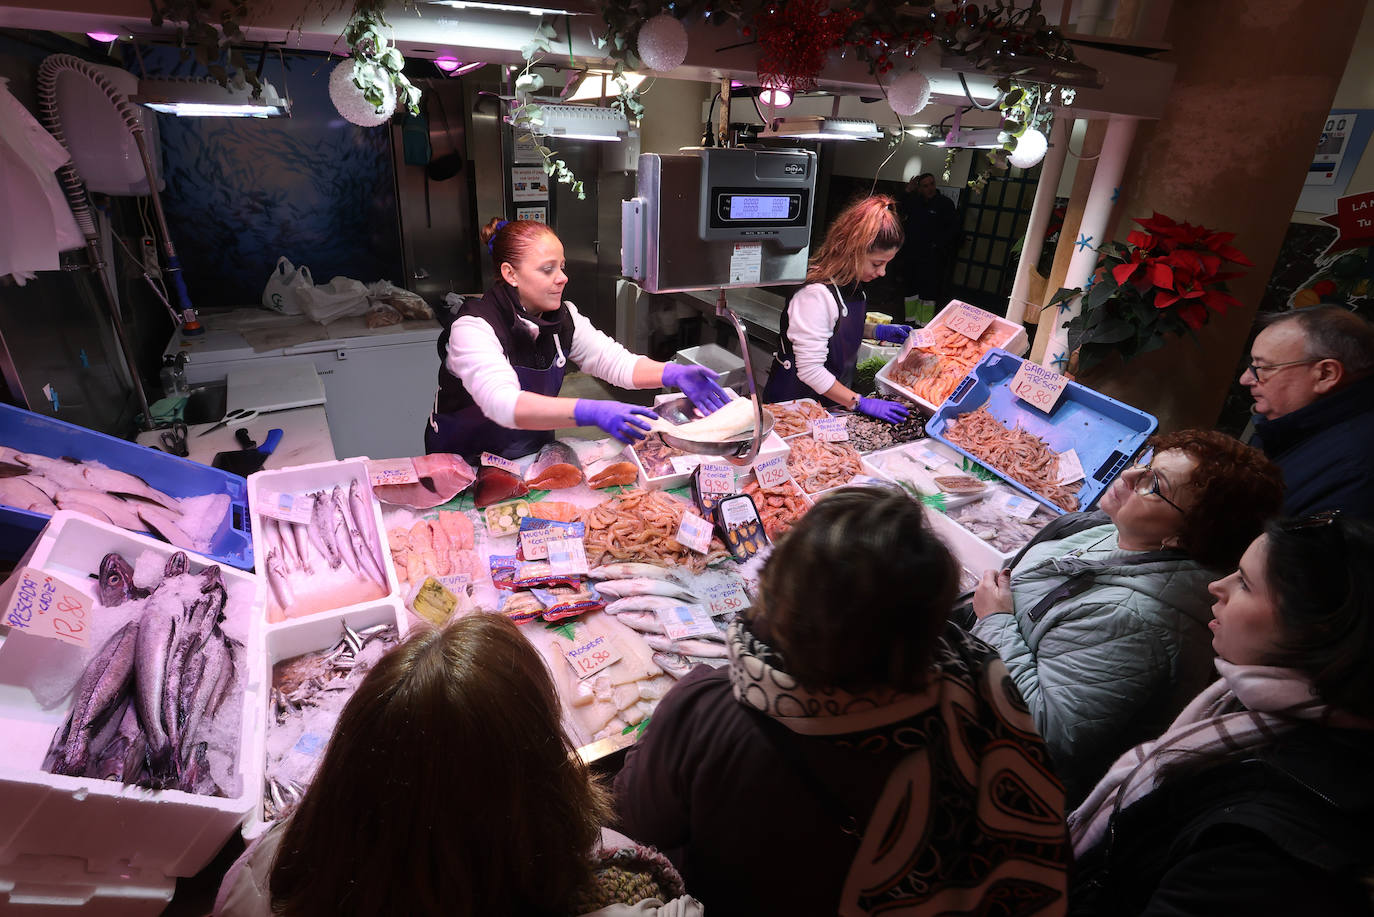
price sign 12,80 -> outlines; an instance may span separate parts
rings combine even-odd
[[[54,639],[83,647],[89,645],[89,601],[84,595],[56,577],[40,569],[22,567],[16,570],[0,591],[0,605],[4,610],[0,623],[32,635]]]

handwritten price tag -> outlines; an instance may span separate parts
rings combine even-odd
[[[1085,474],[1075,450],[1071,449],[1059,454],[1059,474],[1057,483],[1063,485],[1073,484],[1084,479]]]
[[[846,417],[827,417],[811,421],[811,428],[812,436],[816,441],[825,442],[848,441]]]
[[[419,480],[411,458],[398,458],[396,459],[370,460],[366,462],[370,483],[374,486],[414,483]]]
[[[711,617],[729,614],[734,614],[750,606],[750,600],[742,585],[734,581],[728,581],[714,584],[706,589],[707,606]]]
[[[308,495],[297,495],[286,493],[264,492],[256,507],[260,515],[268,516],[281,520],[299,524],[310,524],[314,500]]]
[[[20,566],[0,589],[4,604],[4,614],[0,623],[29,634],[83,647],[89,645],[90,599],[66,583],[41,569]]]
[[[704,554],[708,552],[713,534],[713,526],[697,514],[684,512],[682,516],[680,527],[675,536],[677,541],[689,549],[698,553]]]
[[[928,349],[935,346],[938,340],[936,333],[932,330],[928,328],[921,328],[913,330],[907,341],[915,348]]]
[[[791,475],[787,465],[787,455],[779,455],[760,461],[756,461],[753,465],[759,486],[763,489],[768,489],[780,486],[790,479]]]
[[[728,464],[707,462],[700,465],[699,484],[702,493],[725,494],[732,494],[736,492],[736,482],[733,468]]]
[[[977,341],[995,318],[992,314],[966,303],[955,301],[955,308],[946,315],[944,321],[945,326],[973,340]]]
[[[672,641],[700,635],[714,633],[718,630],[704,606],[693,604],[658,610],[658,617],[663,626],[665,635]]]
[[[558,575],[579,575],[588,573],[588,563],[582,538],[566,538],[550,540],[547,545],[548,558],[551,572]]]
[[[590,631],[582,629],[580,638],[571,648],[564,650],[564,656],[572,666],[579,678],[585,678],[592,675],[621,658],[621,654],[616,648],[613,642],[603,635],[593,635]]]
[[[1017,398],[1047,414],[1053,411],[1068,382],[1066,377],[1029,360],[1023,361],[1011,383],[1010,389]]]
[[[497,468],[508,472],[517,476],[521,476],[522,472],[518,463],[504,457],[487,452],[483,452],[480,458],[480,464],[486,466]]]

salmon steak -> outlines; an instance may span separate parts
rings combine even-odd
[[[581,465],[574,451],[564,443],[556,440],[541,448],[534,462],[526,473],[525,482],[530,489],[555,490],[575,487],[583,482],[584,476]]]

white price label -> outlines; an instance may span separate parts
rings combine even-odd
[[[847,420],[843,417],[826,417],[811,421],[811,431],[813,439],[820,442],[848,441]]]
[[[689,549],[698,553],[704,554],[708,552],[713,534],[713,528],[711,524],[698,515],[684,511],[680,525],[675,537],[678,542]]]
[[[703,606],[694,604],[678,606],[658,610],[658,617],[663,626],[665,635],[671,640],[678,640],[690,637],[717,632],[717,627]]]
[[[1068,382],[1066,377],[1029,360],[1025,360],[1012,379],[1010,390],[1017,398],[1047,414],[1053,411]]]
[[[757,284],[761,277],[762,251],[762,242],[735,242],[731,251],[730,266],[730,284],[738,284],[742,283]]]
[[[1001,512],[1008,516],[1024,520],[1028,519],[1042,506],[1038,502],[1027,497],[1005,490],[997,490],[988,502],[992,508]]]
[[[563,651],[564,656],[571,665],[579,678],[584,678],[592,675],[621,658],[621,653],[617,650],[613,641],[604,635],[594,634],[589,629],[581,628],[579,639],[572,647]]]
[[[1059,475],[1056,484],[1067,485],[1083,480],[1085,476],[1080,460],[1075,450],[1070,449],[1059,454]]]
[[[547,545],[548,558],[551,572],[558,575],[580,575],[588,573],[588,563],[582,538],[566,538],[550,540]]]
[[[549,558],[548,546],[550,542],[567,538],[567,531],[556,525],[543,528],[527,529],[519,533],[520,550],[525,560],[535,560]]]
[[[785,454],[754,462],[753,466],[759,486],[763,489],[769,489],[780,486],[791,478]]]
[[[35,636],[49,638],[77,646],[88,646],[91,620],[90,599],[60,579],[41,569],[19,566],[0,589],[0,597],[4,610],[0,623]]]
[[[521,476],[522,472],[518,463],[504,457],[487,452],[483,452],[480,458],[481,465],[497,468],[508,472],[517,476]]]
[[[414,468],[413,460],[409,458],[399,458],[397,459],[370,460],[366,463],[370,482],[373,486],[396,485],[418,482],[419,477]]]
[[[736,613],[750,606],[750,599],[741,584],[732,580],[714,584],[706,589],[706,596],[708,611],[713,616],[717,616]]]
[[[956,301],[953,308],[945,317],[943,323],[948,328],[973,340],[978,340],[987,328],[993,321],[995,317],[990,313],[966,303]]]
[[[908,342],[915,348],[928,349],[935,346],[938,341],[936,333],[929,328],[920,328],[914,330],[908,338]]]
[[[695,455],[674,455],[669,458],[670,463],[676,474],[691,474],[697,466],[701,464],[703,460],[701,456]]]
[[[700,465],[699,480],[699,487],[702,493],[719,494],[732,494],[736,492],[736,481],[733,468],[728,464],[709,462],[704,462]]]
[[[270,516],[279,520],[300,524],[310,524],[315,499],[309,494],[298,495],[286,493],[264,492],[256,507],[260,515]]]

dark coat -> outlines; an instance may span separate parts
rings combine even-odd
[[[1332,508],[1361,519],[1374,520],[1374,376],[1355,383],[1291,413],[1271,420],[1257,419],[1255,425],[1260,447],[1281,468],[1286,488],[1283,514],[1297,516]]]
[[[1359,879],[1374,863],[1374,833],[1369,830],[1374,809],[1374,733],[1309,725],[1281,736],[1274,744],[1211,768],[1165,776],[1159,788],[1113,817],[1106,839],[1079,859],[1070,885],[1070,913],[1079,917],[1090,915],[1242,915],[1248,917],[1312,914],[1333,917],[1374,913]]]

